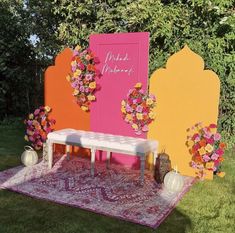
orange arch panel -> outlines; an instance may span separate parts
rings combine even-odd
[[[51,106],[52,110],[50,117],[56,120],[55,130],[66,128],[72,128],[82,130],[90,130],[90,113],[84,112],[80,108],[76,103],[74,97],[72,94],[73,90],[66,78],[71,69],[71,64],[72,50],[66,47],[55,59],[55,65],[48,67],[45,73],[44,92],[45,101],[45,105]]]

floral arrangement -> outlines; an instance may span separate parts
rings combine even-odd
[[[25,141],[30,141],[35,150],[39,150],[43,147],[43,143],[46,142],[47,137],[48,136],[46,135],[52,131],[52,127],[55,123],[55,119],[50,119],[49,120],[48,115],[51,110],[51,108],[47,106],[41,106],[34,111],[34,113],[30,113],[26,119],[25,118],[24,122],[26,126],[26,134],[24,137]]]
[[[217,131],[217,124],[212,124],[203,127],[202,123],[197,123],[190,129],[187,130],[192,133],[187,137],[187,146],[189,147],[189,151],[192,156],[192,160],[190,164],[193,168],[197,170],[196,173],[199,178],[202,179],[206,176],[206,170],[211,170],[215,173],[222,177],[225,173],[219,171],[220,163],[224,160],[223,155],[226,147],[226,143],[220,142],[221,136]]]
[[[95,101],[96,99],[95,93],[99,88],[96,82],[96,77],[100,77],[101,75],[100,71],[96,69],[96,64],[100,63],[99,62],[98,58],[94,56],[92,52],[89,48],[82,51],[81,52],[81,47],[79,45],[74,48],[71,64],[71,74],[70,74],[66,77],[69,82],[74,90],[73,89],[73,94],[76,98],[77,103],[81,108],[84,111],[89,111],[89,107],[92,101]]]
[[[147,132],[148,130],[148,126],[155,118],[155,114],[153,111],[154,106],[155,108],[156,102],[156,98],[154,95],[145,93],[143,89],[142,90],[142,85],[141,83],[137,83],[134,88],[134,89],[129,90],[127,97],[127,99],[121,101],[121,110],[123,119],[129,124],[131,124],[132,128],[134,129],[136,134],[139,135],[143,132]]]

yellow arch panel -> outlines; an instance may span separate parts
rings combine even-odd
[[[208,70],[204,70],[204,62],[202,58],[194,52],[186,45],[183,49],[171,56],[168,60],[165,68],[160,68],[153,73],[150,79],[150,88],[149,92],[155,94],[157,98],[157,107],[155,108],[156,118],[154,122],[150,125],[150,129],[148,133],[148,138],[158,140],[160,145],[159,151],[165,150],[169,155],[173,166],[177,165],[180,172],[184,175],[195,176],[195,171],[189,165],[191,157],[185,144],[187,138],[187,134],[186,130],[198,122],[203,122],[204,124],[217,123],[219,102],[220,84],[218,76],[212,71]]]

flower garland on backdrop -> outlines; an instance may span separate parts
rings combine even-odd
[[[73,87],[73,95],[74,97],[75,95],[77,104],[81,107],[82,110],[87,112],[91,109],[89,107],[91,103],[92,102],[96,100],[95,92],[100,89],[96,82],[96,77],[100,77],[101,75],[100,71],[96,68],[96,64],[98,64],[99,60],[89,48],[82,51],[81,52],[81,48],[78,44],[74,49],[71,64],[71,74],[70,74],[65,78],[70,82],[72,89]]]
[[[24,123],[26,126],[26,134],[23,138],[27,141],[30,141],[35,150],[39,150],[43,148],[43,143],[46,142],[48,133],[49,133],[53,130],[52,127],[55,123],[55,119],[50,119],[49,120],[48,115],[51,110],[51,108],[47,106],[41,106],[34,111],[34,113],[30,113],[26,119],[25,118]]]
[[[149,94],[142,89],[142,85],[141,83],[137,83],[134,87],[134,89],[130,89],[127,95],[127,99],[122,100],[121,105],[121,110],[123,119],[129,124],[131,124],[132,127],[137,135],[139,135],[143,132],[147,132],[149,130],[148,126],[155,118],[155,114],[153,110],[156,105],[156,98],[153,94]]]
[[[196,123],[192,128],[187,130],[191,133],[187,138],[187,144],[189,151],[192,156],[191,167],[197,170],[196,173],[199,178],[203,180],[206,175],[206,170],[212,170],[216,174],[222,178],[225,174],[224,172],[220,172],[220,163],[224,160],[223,155],[226,148],[226,143],[220,142],[221,136],[217,131],[217,124],[210,124],[209,126],[205,126],[201,123]]]

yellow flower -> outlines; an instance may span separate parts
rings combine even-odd
[[[217,175],[222,178],[224,177],[226,173],[224,172],[218,172]]]
[[[214,147],[212,145],[208,144],[207,144],[205,148],[206,151],[211,152],[213,151]]]
[[[153,100],[149,98],[146,100],[147,105],[152,105],[153,104]]]
[[[93,95],[88,95],[87,97],[89,101],[93,101],[97,98]]]
[[[34,133],[33,131],[29,131],[27,130],[28,135],[32,136]],[[27,136],[27,135],[26,134],[26,136]]]
[[[204,147],[201,147],[198,151],[200,155],[202,155],[206,154],[206,151]]]
[[[131,121],[133,118],[131,114],[127,114],[126,117],[128,121]]]
[[[217,129],[215,128],[210,128],[210,132],[213,134],[215,134],[217,131]]]
[[[96,82],[92,82],[89,84],[89,88],[94,89],[96,88]]]
[[[50,112],[51,110],[52,109],[48,106],[43,107],[45,108],[46,112]]]
[[[140,83],[136,83],[135,88],[139,88],[138,89],[142,87],[142,83],[138,82]]]
[[[187,140],[187,145],[188,147],[192,147],[194,144],[193,140],[189,140],[188,142]]]
[[[212,169],[214,166],[214,162],[207,162],[205,165],[206,169]]]
[[[155,119],[156,115],[155,113],[151,111],[148,115],[149,115],[150,119]]]
[[[81,48],[80,44],[79,46],[78,44],[75,48],[76,51],[79,51]]]
[[[71,66],[76,66],[77,64],[77,62],[76,61],[72,61],[71,64]]]
[[[71,79],[70,75],[67,75],[66,78],[69,83],[71,80]]]
[[[137,124],[132,124],[132,128],[134,129],[138,129],[138,128]]]
[[[29,141],[27,134],[26,136],[25,134],[24,139],[27,141]]]
[[[124,106],[126,105],[126,102],[123,100],[122,99],[121,105]]]
[[[136,116],[138,120],[142,120],[143,118],[143,114],[139,113],[137,113]]]
[[[79,76],[81,74],[81,70],[80,69],[76,69],[76,70],[73,75],[75,77]]]
[[[75,96],[79,94],[79,92],[76,88],[73,93],[74,97]]]
[[[31,113],[30,115],[29,113],[29,119],[33,119],[34,117],[35,116]]]
[[[81,106],[81,109],[84,111],[88,111],[89,110],[87,106]]]
[[[121,108],[121,112],[123,113],[127,113],[126,112],[125,106],[122,106]]]

